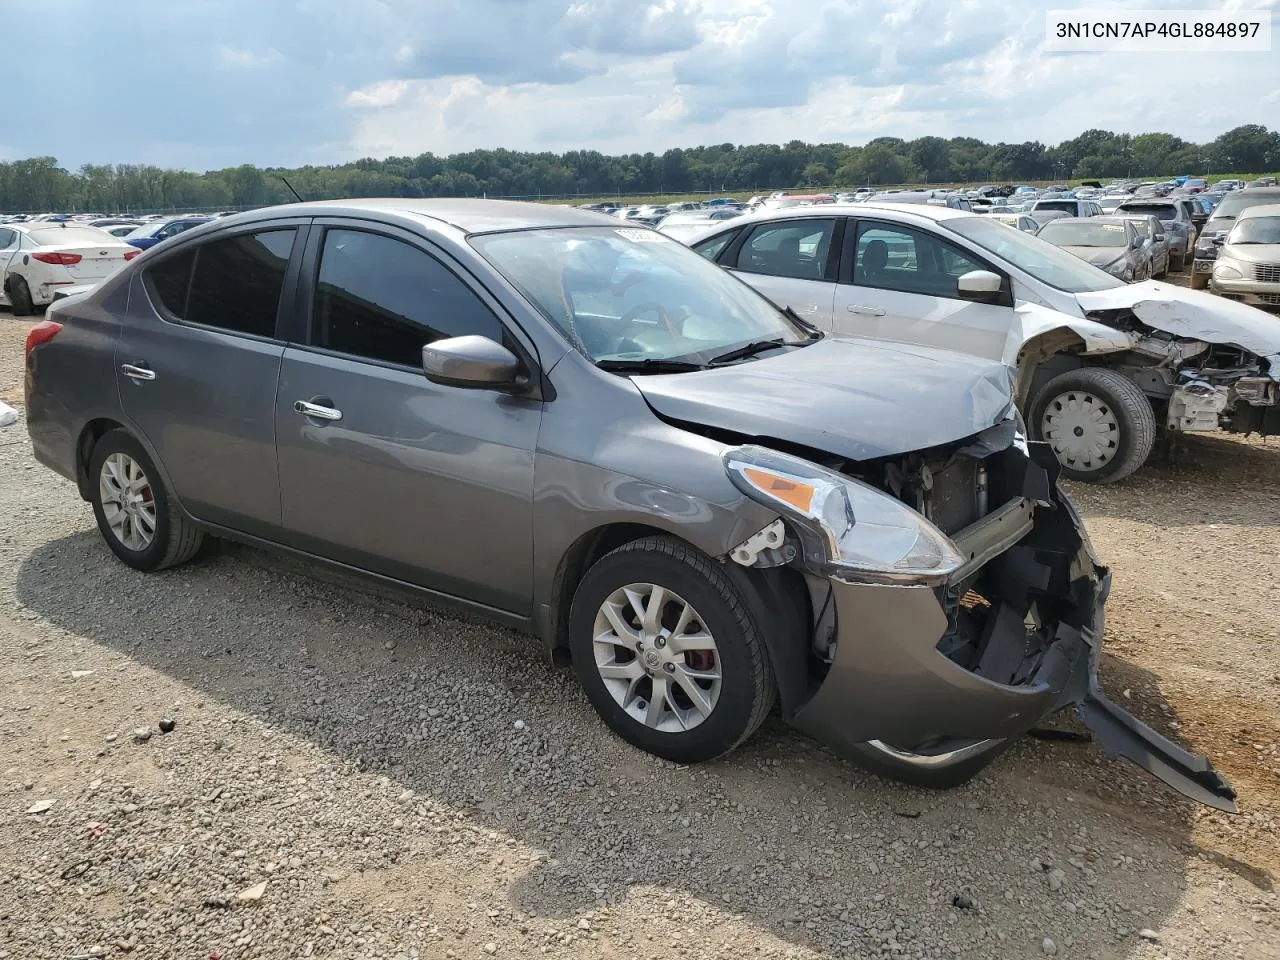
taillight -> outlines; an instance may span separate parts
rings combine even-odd
[[[48,319],[36,324],[29,332],[25,344],[24,358],[30,355],[33,349],[54,339],[63,329],[63,324]]]
[[[142,251],[135,249],[134,250],[126,251],[123,256],[124,260],[129,261],[140,255]]]
[[[80,263],[82,259],[81,255],[57,252],[38,251],[30,255],[35,259],[41,262],[49,264],[67,266],[75,265]]]

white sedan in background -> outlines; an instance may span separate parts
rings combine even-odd
[[[7,305],[16,316],[25,316],[52,302],[58,293],[94,285],[140,254],[141,250],[94,227],[36,222],[0,225],[0,305]]]
[[[716,225],[685,242],[816,327],[841,334],[944,348],[1003,361],[1018,370],[1017,398],[1033,438],[1050,443],[1067,478],[1092,482],[1118,481],[1140,467],[1152,449],[1157,430],[1280,433],[1280,323],[1259,309],[1156,281],[1127,284],[1046,241],[995,221],[994,215],[976,215],[934,205],[869,202],[845,206],[806,207],[750,215]]]

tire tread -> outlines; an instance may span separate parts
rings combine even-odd
[[[1084,367],[1061,374],[1045,384],[1032,405],[1034,429],[1039,432],[1039,422],[1049,399],[1070,389],[1095,391],[1107,397],[1112,406],[1119,408],[1122,427],[1128,427],[1130,436],[1123,456],[1095,475],[1078,473],[1075,478],[1086,482],[1111,483],[1128,477],[1145,463],[1155,443],[1157,427],[1154,411],[1149,400],[1138,385],[1121,373],[1102,367]],[[1064,465],[1064,472],[1074,473]]]

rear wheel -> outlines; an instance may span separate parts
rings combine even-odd
[[[574,594],[569,621],[569,644],[575,671],[590,702],[608,726],[628,743],[679,764],[706,761],[730,752],[760,727],[777,694],[761,628],[740,590],[711,559],[684,542],[668,537],[650,537],[624,545],[592,565]]]
[[[11,311],[14,316],[28,316],[34,312],[34,307],[28,286],[24,278],[14,275],[9,282],[9,297],[11,304]]]
[[[1101,368],[1082,368],[1059,375],[1046,384],[1032,402],[1030,422],[1037,438],[1049,443],[1062,466],[1063,475],[1070,479],[1098,483],[1114,482],[1131,474],[1145,462],[1154,444],[1156,433],[1155,417],[1150,402],[1133,381],[1114,371]]]
[[[183,563],[196,555],[204,536],[173,502],[149,456],[139,442],[124,430],[113,430],[103,435],[94,446],[89,462],[89,477],[92,490],[91,501],[101,534],[114,553],[129,566],[142,571],[153,571]]]

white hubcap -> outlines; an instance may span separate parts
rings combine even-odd
[[[1120,431],[1118,420],[1109,404],[1093,394],[1083,391],[1067,391],[1053,398],[1046,407],[1041,422],[1041,432],[1061,462],[1077,471],[1088,472],[1100,470],[1113,459],[1118,450]]]
[[[678,733],[694,728],[710,716],[718,701],[722,684],[721,667],[715,642],[695,609],[676,593],[658,585],[637,583],[615,590],[600,607],[593,628],[595,664],[611,696],[635,721],[662,732]]]
[[[118,541],[129,550],[140,552],[148,548],[154,539],[156,528],[156,510],[153,493],[147,477],[137,462],[124,453],[114,453],[104,461],[100,474],[100,498],[104,516],[109,528]]]

